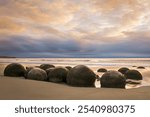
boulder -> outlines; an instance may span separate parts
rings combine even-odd
[[[26,71],[23,65],[22,65],[18,63],[12,63],[8,65],[7,65],[5,69],[4,70],[4,76],[18,77],[24,76],[25,75],[25,71]]]
[[[142,66],[138,66],[140,67],[137,67],[137,69],[144,69],[146,68]]]
[[[105,73],[104,73],[101,78],[100,81],[101,87],[110,88],[125,88],[126,82],[126,80],[124,76],[122,76],[124,75],[117,71],[109,71]]]
[[[47,73],[42,69],[38,68],[34,68],[30,70],[27,75],[27,79],[29,79],[41,81],[46,81],[47,79]]]
[[[118,71],[123,74],[124,74],[130,69],[126,67],[123,67],[118,70]]]
[[[107,69],[103,68],[101,68],[96,71],[98,72],[107,72]]]
[[[95,80],[97,79],[97,75],[90,69],[86,66],[82,65],[78,65],[74,67],[69,71],[69,72],[67,76],[67,84],[72,86],[85,87],[94,87]]]
[[[142,75],[139,71],[135,70],[128,70],[125,74],[126,79],[138,80],[142,80],[143,78],[142,79]]]
[[[48,74],[48,81],[57,83],[62,82],[66,82],[66,78],[68,73],[68,69],[64,67],[55,67],[54,69],[50,70],[50,72]]]

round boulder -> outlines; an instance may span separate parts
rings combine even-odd
[[[94,87],[95,80],[97,79],[97,75],[90,69],[86,66],[82,65],[78,65],[74,67],[69,71],[69,72],[67,76],[67,84],[72,86],[85,87]]]
[[[54,68],[56,66],[49,64],[41,64],[40,67],[41,69],[45,70],[49,68]]]
[[[137,67],[137,69],[144,69],[146,68],[142,66],[138,66],[140,67]]]
[[[101,87],[110,88],[125,88],[126,82],[126,80],[124,76],[122,76],[124,75],[117,71],[109,71],[105,73],[104,73],[101,78],[100,81]]]
[[[125,74],[126,79],[138,80],[142,80],[143,78],[142,79],[142,75],[139,71],[135,70],[128,70]]]
[[[66,82],[66,78],[68,73],[68,69],[63,67],[55,67],[55,68],[50,70],[48,74],[48,81],[57,83],[62,82]]]
[[[125,74],[129,69],[130,68],[123,67],[118,70],[118,71],[123,74]]]
[[[46,72],[42,69],[38,68],[34,68],[30,70],[27,75],[27,79],[37,80],[42,81],[46,81],[47,80],[47,76]]]
[[[4,76],[18,77],[24,76],[25,75],[25,71],[26,71],[24,67],[25,66],[20,65],[22,64],[16,63],[12,63],[8,65],[7,65],[5,69],[4,70]]]
[[[101,68],[96,71],[98,72],[107,72],[107,69],[103,68]]]

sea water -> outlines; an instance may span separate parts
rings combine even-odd
[[[83,65],[94,66],[132,66],[136,65],[137,66],[141,66],[150,67],[150,58],[0,58],[0,63],[9,63],[16,62],[28,64],[37,64],[48,63],[58,65],[71,65],[73,66],[81,64]]]

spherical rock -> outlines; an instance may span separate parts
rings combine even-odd
[[[25,75],[25,71],[26,71],[24,67],[25,66],[20,65],[22,64],[16,63],[12,63],[8,65],[7,65],[5,69],[4,70],[4,76],[18,77],[24,76]]]
[[[66,69],[70,70],[73,68],[71,66],[67,66],[64,68],[68,68]]]
[[[69,72],[67,76],[67,84],[72,86],[85,87],[94,87],[95,80],[97,79],[97,75],[90,69],[86,66],[82,65],[78,65],[74,67],[69,71]]]
[[[135,70],[128,70],[125,74],[126,79],[138,80],[142,80],[143,78],[142,79],[142,75],[139,71]]]
[[[50,72],[48,74],[48,81],[57,83],[62,82],[66,82],[66,78],[68,73],[68,69],[63,67],[55,67],[54,69],[50,70]]]
[[[49,68],[54,68],[56,66],[49,64],[41,64],[40,67],[41,69],[45,70]]]
[[[142,66],[138,66],[140,67],[137,67],[137,69],[144,69],[146,68]]]
[[[129,69],[130,68],[123,67],[118,70],[118,71],[123,74],[125,74]]]
[[[34,68],[37,68],[42,69],[38,66],[33,66],[35,67],[31,66],[28,66],[26,67],[25,78],[27,78],[27,74],[30,73],[28,72]]]
[[[101,68],[96,71],[98,72],[107,72],[107,69],[103,68]]]
[[[42,69],[38,68],[34,68],[30,70],[27,75],[27,79],[37,80],[42,81],[46,81],[47,80],[47,76],[46,72]]]
[[[126,80],[124,76],[122,76],[124,75],[117,71],[109,71],[105,73],[104,73],[101,78],[100,81],[101,87],[110,88],[125,88],[126,82]]]

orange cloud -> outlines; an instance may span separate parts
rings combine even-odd
[[[0,10],[0,14],[6,16],[9,14],[10,17],[17,17],[18,19],[27,20],[40,23],[51,23],[49,24],[56,23],[61,23],[65,22],[71,17],[73,12],[75,12],[78,8],[78,6],[72,3],[65,0],[57,0],[51,1],[35,0],[37,1],[33,0],[28,1],[24,0],[21,1],[17,0],[9,0],[11,1],[4,4],[6,5],[1,6]]]
[[[53,35],[62,36],[64,32],[63,32],[62,27],[64,27],[63,29],[65,29],[67,27],[72,27],[72,25],[68,25],[67,23],[71,21],[73,19],[74,15],[74,13],[80,9],[78,3],[77,5],[74,1],[62,0],[45,1],[41,0],[5,0],[7,1],[0,2],[0,16],[3,17],[2,21],[1,20],[1,25],[8,25],[6,26],[5,27],[5,32],[9,31],[10,27],[12,27],[12,26],[17,29],[11,29],[12,33],[13,31],[15,32],[18,30],[25,29],[24,32],[25,35],[29,35],[34,37],[34,35],[36,39],[38,36],[41,37],[44,35]],[[7,17],[6,21],[5,21],[6,16]],[[4,23],[3,23],[4,21],[6,22]],[[6,23],[7,21],[7,24],[4,24]]]
[[[92,2],[95,6],[95,9],[101,10],[101,11],[106,13],[113,12],[115,10],[120,10],[120,8],[122,8],[126,6],[128,6],[128,8],[133,8],[137,6],[135,5],[139,4],[138,1],[138,0],[92,0]]]
[[[24,31],[26,29],[22,26],[24,25],[19,24],[15,21],[8,17],[0,17],[0,34],[4,34],[7,35],[11,34],[20,33]]]
[[[66,0],[53,0],[49,1],[45,0],[6,0],[0,2],[0,16],[3,17],[0,22],[1,28],[2,28],[1,32],[15,32],[15,34],[20,34],[37,38],[48,37],[58,37],[62,39],[71,38],[77,40],[81,43],[88,42],[88,43],[93,42],[90,40],[97,40],[98,43],[105,42],[110,42],[110,40],[116,41],[125,39],[126,34],[122,33],[126,31],[140,30],[140,28],[144,24],[145,26],[149,24],[148,21],[147,15],[149,11],[148,5],[150,4],[149,0],[91,0],[82,1]],[[142,17],[146,17],[144,22]],[[148,22],[145,24],[143,23]]]

